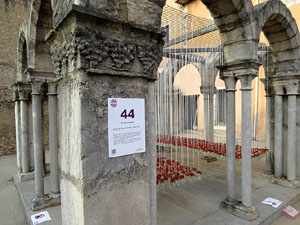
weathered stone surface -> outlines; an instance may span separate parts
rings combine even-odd
[[[56,27],[67,17],[69,12],[77,6],[82,7],[77,9],[84,11],[88,14],[92,13],[99,16],[103,17],[110,18],[110,20],[116,20],[123,23],[127,23],[141,27],[145,28],[147,30],[154,30],[158,32],[160,29],[160,21],[162,10],[166,0],[124,0],[94,0],[90,1],[78,0],[69,0],[65,1],[53,0],[54,22],[54,26]]]
[[[71,74],[74,79],[66,78],[59,83],[59,90],[60,124],[61,156],[62,163],[61,167],[63,180],[62,181],[62,208],[68,207],[74,201],[84,201],[83,206],[75,207],[75,213],[81,213],[84,211],[85,224],[93,224],[98,221],[99,215],[103,220],[103,224],[149,224],[150,218],[149,190],[148,152],[141,154],[131,155],[113,159],[108,159],[107,116],[107,97],[129,97],[145,98],[147,93],[147,81],[142,78],[133,78],[129,79],[120,77],[117,79],[113,76],[101,76],[101,77],[80,72]],[[68,219],[74,212],[65,212]],[[72,186],[71,191],[65,186]],[[117,214],[121,216],[115,216],[113,220],[112,216]],[[62,115],[69,115],[67,119]],[[129,218],[128,211],[132,212]],[[101,82],[96,81],[101,78]],[[113,223],[109,222],[112,218]],[[75,123],[71,121],[80,121]],[[108,196],[114,196],[112,199]],[[118,204],[122,201],[122,205]]]
[[[161,52],[162,46],[161,36],[149,33],[140,34],[138,30],[128,28],[122,28],[113,22],[109,22],[105,25],[102,20],[102,26],[99,26],[97,31],[87,27],[79,26],[73,27],[71,33],[67,34],[61,33],[51,48],[54,71],[58,77],[62,77],[69,71],[76,69],[83,69],[88,70],[93,73],[104,74],[110,74],[130,76],[144,76],[151,79],[155,79],[157,68],[161,60],[162,56]],[[73,20],[85,22],[87,18],[81,20],[78,15]],[[134,38],[139,38],[142,40],[137,44]],[[119,30],[123,29],[125,32],[121,35]],[[119,28],[116,32],[112,27]],[[92,28],[95,24],[90,24]]]

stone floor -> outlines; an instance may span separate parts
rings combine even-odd
[[[32,200],[35,196],[34,191],[34,180],[19,182],[17,177],[15,173],[13,179],[18,192],[21,200],[24,207],[25,216],[28,224],[31,224],[31,215],[44,211],[48,211],[49,214],[51,218],[51,221],[42,222],[44,223],[42,224],[49,225],[61,225],[61,206],[51,207],[37,211],[32,211],[31,208],[32,204]],[[50,177],[51,176],[47,175],[44,180],[45,192],[46,193],[50,193]]]
[[[174,188],[167,188],[161,189],[158,193],[158,224],[161,225],[233,225],[245,225],[272,224],[281,214],[282,208],[288,204],[292,205],[300,200],[300,190],[296,190],[290,189],[276,185],[270,184],[269,178],[262,175],[264,167],[264,159],[253,161],[253,175],[252,173],[253,182],[252,189],[253,193],[252,197],[253,203],[259,211],[260,217],[254,221],[249,222],[231,215],[223,211],[219,210],[219,205],[221,201],[225,199],[226,193],[226,162],[220,160],[215,162],[207,163],[201,159],[200,164],[200,170],[202,170],[202,180],[191,183],[187,183]],[[277,209],[261,204],[266,197],[272,197],[283,201],[283,205]],[[240,192],[241,165],[237,162],[237,198]],[[276,221],[275,225],[283,224],[288,225],[285,220],[284,223]],[[298,219],[298,224],[300,224],[300,215]],[[189,159],[193,159],[190,154]]]
[[[12,173],[16,171],[16,156],[6,156],[4,157],[0,157],[0,225],[22,225],[26,224],[25,216],[22,209],[22,205],[20,201],[15,187],[12,180]]]
[[[265,197],[273,197],[284,201],[284,204],[290,204],[299,210],[300,206],[299,196],[300,190],[294,190],[270,184],[268,178],[261,175],[264,164],[264,159],[253,161],[253,201],[260,213],[260,218],[251,223],[238,218],[219,210],[219,204],[225,197],[225,161],[219,161],[211,163],[207,163],[201,160],[200,162],[203,173],[202,180],[191,183],[187,183],[175,188],[158,190],[158,225],[216,225],[220,224],[241,225],[267,224],[278,225],[296,225],[300,224],[300,216],[294,220],[281,216],[282,207],[277,210],[269,206],[266,206],[260,203]],[[22,210],[22,203],[19,199],[12,180],[12,174],[16,171],[15,162],[15,156],[0,158],[0,225],[22,225],[29,224],[26,219],[26,215],[30,216],[35,213],[28,209],[24,214]],[[30,207],[30,202],[34,192],[34,186],[33,181],[29,182],[23,182],[21,190],[24,196],[21,200]],[[43,223],[48,224],[59,225],[61,216],[60,211],[60,207],[54,207],[46,209],[52,218],[52,221]],[[49,186],[48,177],[46,177],[46,186]],[[237,175],[239,178],[240,169],[238,169]],[[239,185],[237,187],[239,193]],[[237,164],[238,168],[241,166]]]

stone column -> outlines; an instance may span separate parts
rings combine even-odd
[[[148,139],[149,143],[149,155],[150,183],[150,224],[154,224],[153,225],[157,224],[157,200],[156,179],[156,160],[157,156],[156,151],[156,136],[155,123],[156,125],[155,118],[155,85],[154,81],[149,83],[148,91],[148,95],[146,101],[146,107],[147,115],[149,123],[148,122],[149,126],[148,128],[150,132],[149,133]]]
[[[27,107],[28,95],[29,93],[25,90],[23,88],[19,87],[19,91],[20,109],[20,114],[21,120],[20,118],[21,126],[21,139],[22,159],[22,173],[28,173],[29,171],[29,154],[28,131],[28,116]]]
[[[204,136],[206,141],[210,141],[210,137],[209,124],[209,97],[208,93],[203,92],[205,93],[203,93],[204,105]]]
[[[16,138],[16,146],[17,164],[17,170],[19,174],[22,172],[22,156],[21,139],[21,122],[20,107],[19,94],[17,90],[14,91],[15,110],[15,120]]]
[[[50,161],[50,165],[51,187],[51,194],[54,195],[60,195],[59,173],[58,158],[58,149],[57,118],[57,83],[55,82],[49,82],[51,81],[47,82],[48,86],[48,100],[49,122],[49,141]]]
[[[252,160],[252,136],[251,132],[252,124],[252,92],[251,94],[252,88],[252,80],[255,76],[247,75],[241,75],[238,77],[241,83],[242,99],[242,204],[246,207],[251,207],[252,203],[251,202],[251,197],[252,193],[251,189],[252,177],[251,179],[252,173],[252,168],[251,164]]]
[[[39,199],[44,197],[44,186],[43,163],[43,139],[42,122],[42,118],[41,87],[44,82],[42,81],[32,81],[32,105],[33,127],[33,142],[34,154],[35,176],[35,194],[38,200]]]
[[[286,84],[285,85],[286,93],[288,96],[288,141],[287,162],[287,179],[290,181],[294,181],[296,178],[296,159],[297,139],[296,128],[297,124],[296,123],[297,119],[296,114],[296,97],[298,93],[298,82],[290,82]]]
[[[283,173],[282,162],[283,151],[282,144],[283,140],[282,133],[283,126],[282,123],[283,119],[282,104],[282,97],[284,93],[283,85],[279,85],[277,84],[272,87],[274,87],[275,95],[275,115],[274,136],[274,174],[275,178],[281,178]]]
[[[157,1],[147,1],[146,8],[141,3],[137,9],[135,4],[121,4],[119,9],[115,10],[114,18],[106,17],[101,19],[101,7],[97,9],[100,13],[96,13],[84,4],[71,7],[72,12],[64,16],[63,12],[53,12],[59,14],[61,22],[57,23],[59,31],[55,32],[49,39],[55,74],[59,77],[58,86],[59,140],[61,163],[61,197],[62,225],[112,224],[117,225],[156,225],[156,197],[154,181],[155,153],[154,115],[153,102],[154,90],[151,84],[157,77],[157,68],[161,60],[163,44],[160,32],[160,22],[162,7]],[[108,103],[108,98],[142,98],[146,100],[145,116],[146,120],[146,148],[144,153],[126,155],[121,157],[109,158],[108,139]],[[117,16],[122,16],[121,20],[117,20]],[[130,17],[130,22],[125,20]],[[55,10],[60,10],[58,6]]]
[[[273,174],[273,150],[271,146],[271,138],[272,134],[271,125],[271,99],[272,101],[270,85],[267,79],[263,78],[264,79],[260,79],[263,83],[265,87],[266,96],[265,94],[266,100],[266,147],[269,151],[266,157],[266,167],[264,173],[269,175]]]
[[[209,140],[210,142],[214,142],[214,101],[215,87],[210,87],[209,90]]]
[[[226,94],[226,144],[227,156],[226,154],[227,162],[227,197],[226,197],[228,202],[232,202],[235,201],[235,147],[236,149],[235,140],[235,106],[236,78],[233,76],[229,76],[231,77],[227,77],[221,78],[224,80],[226,88],[225,90]]]

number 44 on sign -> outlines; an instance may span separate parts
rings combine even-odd
[[[145,104],[144,99],[120,98],[108,98],[108,131],[109,157],[111,158],[123,156],[133,154],[141,153],[145,152]]]

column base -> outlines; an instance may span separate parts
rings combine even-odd
[[[46,208],[56,206],[61,204],[61,198],[60,194],[53,194],[47,195],[49,194],[45,195],[45,196],[40,198],[36,198],[32,199],[32,203],[33,203],[32,207],[32,211],[37,211]]]
[[[245,207],[242,203],[241,201],[238,201],[234,199],[225,199],[220,205],[220,209],[225,211],[233,215],[237,216],[241,218],[249,221],[254,220],[259,217],[258,211],[257,211],[256,207],[253,206],[249,207]]]
[[[274,175],[273,171],[270,171],[266,170],[261,174],[264,176],[269,177]]]
[[[25,181],[32,180],[36,177],[35,176],[34,170],[33,172],[23,173],[19,173],[18,171],[17,175],[18,181],[21,182]]]
[[[272,177],[271,179],[271,183],[274,184],[281,185],[279,186],[287,187],[293,189],[295,189],[300,188],[300,181],[298,180],[296,180],[290,181],[284,178],[278,178]]]
[[[217,159],[218,158],[209,156],[205,156],[201,159],[204,160],[208,163],[217,161]]]

